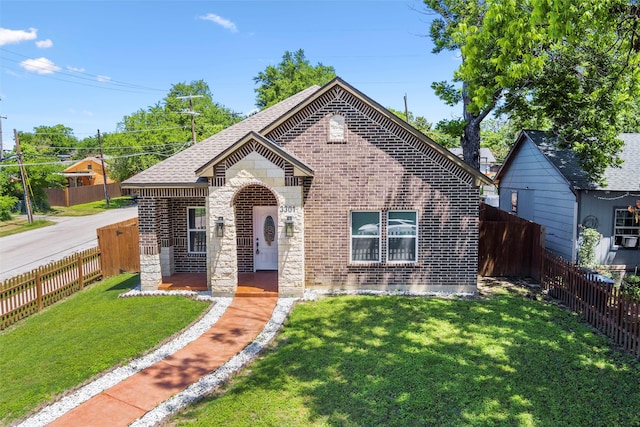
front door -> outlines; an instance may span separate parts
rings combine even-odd
[[[278,232],[277,221],[277,206],[253,206],[253,228],[254,250],[254,271],[263,270],[278,270],[278,247],[277,236]]]

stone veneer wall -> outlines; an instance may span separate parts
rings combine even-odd
[[[209,281],[213,296],[229,296],[234,294],[237,285],[238,259],[238,236],[240,224],[246,219],[236,217],[238,203],[243,203],[246,194],[257,189],[255,186],[263,187],[262,195],[266,189],[275,197],[278,206],[289,211],[285,214],[279,214],[277,227],[278,245],[278,287],[280,296],[302,296],[304,291],[304,210],[302,204],[302,186],[286,186],[285,181],[285,170],[254,150],[244,157],[228,165],[225,174],[225,185],[220,187],[210,187],[208,200],[209,216],[209,223],[213,225],[219,216],[224,217],[225,227],[224,237],[220,238],[215,237],[213,226],[208,235],[210,248],[209,271]],[[287,216],[292,216],[296,225],[296,232],[291,239],[284,236],[284,222]]]
[[[468,173],[392,121],[348,93],[338,90],[329,92],[267,136],[280,143],[287,151],[304,160],[315,172],[313,179],[305,179],[304,206],[305,286],[323,288],[356,288],[434,292],[476,292],[477,277],[479,192]],[[355,210],[381,210],[385,219],[387,210],[418,210],[418,263],[394,264],[386,262],[386,234],[382,236],[382,263],[350,263],[350,211]],[[346,128],[343,140],[329,140],[330,120],[336,114],[344,115]]]

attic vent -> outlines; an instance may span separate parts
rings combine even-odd
[[[329,142],[335,142],[342,143],[346,142],[345,133],[345,119],[343,115],[336,114],[331,117],[329,121]]]

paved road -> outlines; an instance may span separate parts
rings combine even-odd
[[[37,229],[0,238],[0,281],[31,270],[52,261],[58,260],[74,253],[97,246],[97,238],[96,229],[108,225],[137,217],[137,205],[123,208],[109,210],[99,214],[80,217],[46,217],[56,222],[54,225]]]

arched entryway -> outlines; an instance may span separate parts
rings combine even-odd
[[[259,184],[252,184],[246,186],[238,191],[233,199],[234,214],[236,225],[237,251],[238,285],[237,293],[250,292],[278,292],[278,203],[275,194],[268,188]]]

